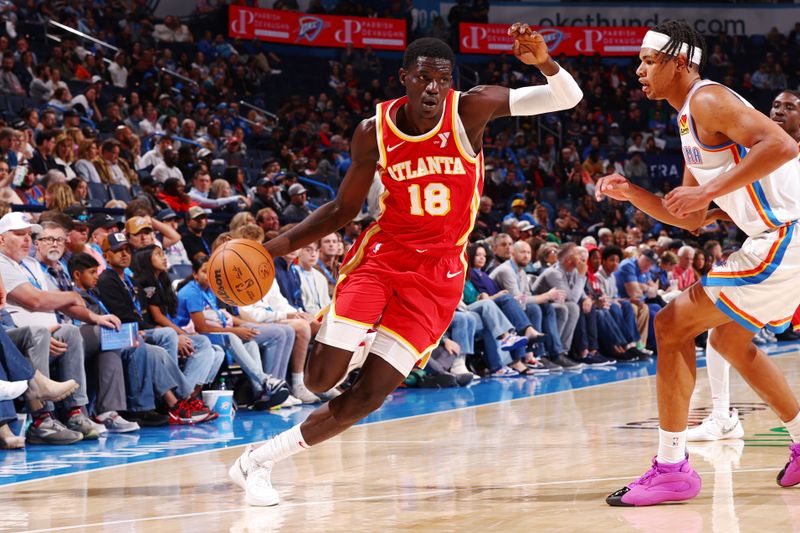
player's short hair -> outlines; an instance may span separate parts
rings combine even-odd
[[[455,67],[455,56],[453,51],[448,44],[438,38],[425,37],[417,39],[410,43],[404,54],[402,65],[404,69],[408,69],[414,65],[419,57],[434,58],[438,58],[447,60]]]
[[[662,58],[662,62],[670,61],[670,56],[677,56],[681,51],[682,44],[685,43],[689,46],[687,56],[690,58],[694,56],[695,49],[699,49],[702,53],[700,63],[697,67],[698,71],[702,71],[706,63],[707,57],[707,46],[705,40],[701,34],[684,21],[674,20],[667,20],[650,29],[656,32],[664,34],[670,37],[666,45],[658,51],[666,55]],[[690,61],[689,65],[694,65]]]
[[[779,94],[785,94],[783,93],[789,94],[795,98],[800,100],[800,92],[790,89],[785,89],[783,90],[782,90],[777,94],[775,98],[776,98],[781,95]]]

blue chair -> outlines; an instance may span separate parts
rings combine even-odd
[[[133,199],[129,188],[123,185],[119,184],[110,184],[109,187],[110,193],[112,198],[116,200],[120,200],[125,202],[129,202]]]
[[[110,199],[108,191],[105,185],[101,183],[88,182],[89,198],[93,200],[97,200],[101,201],[103,205]]]

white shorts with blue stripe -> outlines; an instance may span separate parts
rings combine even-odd
[[[746,239],[741,249],[735,252],[721,265],[716,265],[701,281],[705,291],[717,307],[742,326],[754,332],[766,327],[778,333],[789,327],[792,317],[800,302],[800,226],[795,220],[774,230]]]

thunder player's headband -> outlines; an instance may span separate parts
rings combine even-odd
[[[649,30],[644,37],[641,48],[651,48],[661,52],[672,38],[665,34]],[[698,47],[694,47],[693,53],[689,57],[689,44],[682,42],[675,55],[681,54],[685,54],[689,61],[698,65],[700,64],[702,56],[702,52]]]

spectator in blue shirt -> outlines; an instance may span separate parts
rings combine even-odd
[[[629,300],[636,307],[647,306],[649,310],[649,320],[647,342],[648,349],[655,349],[655,335],[653,327],[655,314],[661,309],[661,305],[647,302],[648,298],[657,298],[657,283],[650,278],[649,271],[658,263],[658,257],[655,251],[648,249],[644,249],[635,257],[624,260],[614,274],[618,286],[619,297]]]

